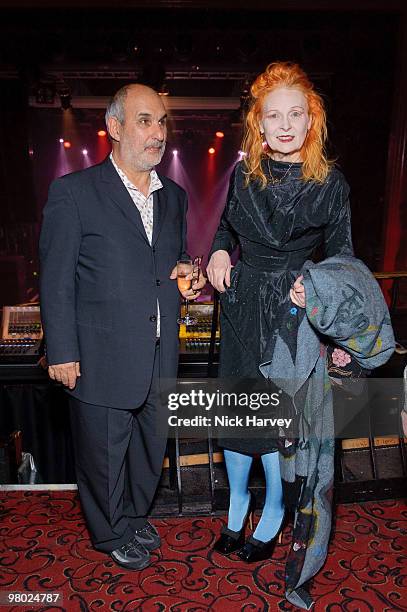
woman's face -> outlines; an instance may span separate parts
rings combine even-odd
[[[282,87],[271,91],[264,98],[261,117],[259,123],[260,131],[264,133],[265,139],[271,151],[271,157],[279,161],[296,162],[301,162],[301,149],[303,145],[312,120],[308,113],[308,105],[305,95],[298,89]]]

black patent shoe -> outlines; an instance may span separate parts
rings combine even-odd
[[[247,521],[253,531],[253,516],[255,508],[255,498],[251,492],[248,510],[243,522],[242,527],[240,531],[234,531],[225,526],[222,527],[220,536],[212,548],[217,552],[224,555],[228,555],[238,550],[243,546],[245,539],[245,531]]]
[[[257,539],[252,536],[249,537],[244,545],[237,554],[241,560],[247,563],[252,563],[268,559],[272,556],[276,543],[279,539],[279,533],[273,538],[266,542]]]
[[[234,531],[224,526],[221,531],[221,535],[215,543],[213,549],[219,553],[224,555],[228,555],[238,550],[243,546],[245,539],[245,528],[243,528],[239,531]]]

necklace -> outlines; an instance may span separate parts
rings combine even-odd
[[[267,161],[271,184],[274,186],[274,185],[281,184],[288,175],[292,167],[294,162],[291,163],[288,168],[284,174],[281,178],[275,178],[272,173],[270,167],[270,158],[268,158]]]

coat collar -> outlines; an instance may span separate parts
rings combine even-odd
[[[149,243],[140,214],[121,179],[108,156],[100,166],[102,182],[106,183],[106,192],[109,197],[131,223],[133,228],[136,228],[149,245]],[[153,192],[153,234],[152,243],[154,245],[158,238],[161,231],[167,208],[167,197],[163,188]]]
[[[168,206],[167,203],[167,197],[164,186],[163,188],[153,192],[153,200],[154,204],[153,215],[153,230],[152,243],[154,246],[158,239],[163,226]]]

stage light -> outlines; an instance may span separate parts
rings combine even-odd
[[[208,149],[208,153],[212,155],[215,153],[215,149],[212,147]]]
[[[194,40],[192,34],[186,29],[182,29],[177,35],[175,39],[175,48],[177,59],[183,62],[189,62],[194,48]]]
[[[178,151],[177,149],[173,149],[172,153],[173,153],[174,156],[177,156],[178,155]]]
[[[43,82],[39,83],[35,93],[36,104],[50,104],[48,105],[54,104],[55,94],[55,83],[51,82]]]
[[[71,148],[71,142],[68,141],[64,141],[63,145],[65,149]]]
[[[63,110],[67,110],[71,108],[71,92],[69,88],[66,84],[63,83],[58,86],[57,87],[57,92],[60,98],[61,107]]]
[[[151,87],[159,92],[163,91],[162,87],[164,83],[166,75],[166,70],[163,62],[160,56],[157,57],[157,48],[155,51],[155,57],[145,63],[144,64],[141,72],[139,75],[138,81],[143,84]]]
[[[87,149],[83,149],[82,152],[82,154],[86,156],[88,154],[88,150]]]
[[[101,137],[105,137],[106,135],[106,131],[104,130],[99,130],[98,132],[98,136]]]
[[[224,138],[224,133],[221,131],[217,131],[216,133],[216,137],[220,138]]]
[[[243,88],[240,94],[240,105],[239,110],[242,118],[247,112],[248,112],[250,100],[250,84],[248,80],[246,80],[244,84]]]
[[[62,143],[60,144],[64,143],[64,139],[62,138],[60,138],[59,141],[59,143]]]
[[[164,83],[161,87],[160,89],[159,87],[158,94],[161,96],[168,96],[170,92],[169,91],[167,84]]]

